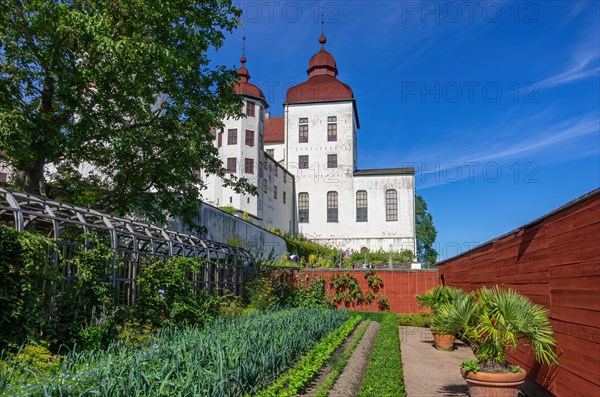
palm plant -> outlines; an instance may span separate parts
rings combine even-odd
[[[431,327],[435,329],[442,334],[448,334],[455,335],[460,333],[468,323],[475,309],[474,294],[461,291],[461,295],[454,297],[453,301],[443,303],[436,308],[431,320]]]
[[[431,309],[435,313],[438,307],[443,304],[453,302],[458,299],[462,298],[466,293],[462,290],[456,287],[442,286],[438,286],[434,288],[429,290],[425,294],[421,295],[416,295],[417,302],[419,303],[420,307],[425,307]]]
[[[555,352],[556,343],[548,316],[548,310],[541,306],[532,302],[526,297],[514,290],[496,286],[490,289],[484,287],[477,292],[474,300],[466,298],[458,301],[452,305],[444,305],[438,309],[440,317],[444,317],[446,322],[450,324],[462,324],[461,337],[469,343],[479,363],[488,367],[506,367],[506,353],[509,348],[517,348],[521,342],[528,341],[532,348],[536,361],[550,365],[557,363],[558,358]]]
[[[461,329],[463,324],[460,322],[456,322],[446,316],[446,310],[442,310],[444,307],[453,305],[457,302],[467,299],[467,295],[463,290],[453,287],[438,286],[426,292],[425,294],[416,296],[418,302],[421,307],[426,307],[432,310],[433,314],[430,328],[433,335],[434,345],[438,350],[452,351],[454,346],[455,334]]]

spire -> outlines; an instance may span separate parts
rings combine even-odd
[[[240,59],[241,64],[242,64],[238,71],[237,71],[240,77],[240,80],[247,83],[250,78],[249,72],[245,66],[245,64],[247,60],[245,56],[245,44],[246,38],[245,33],[243,37],[242,50],[242,55]]]
[[[243,37],[242,50],[242,57],[240,59],[243,67],[246,61],[245,52],[245,44],[246,38],[245,33]]]
[[[322,49],[324,49],[324,46],[327,40],[325,35],[324,34],[324,15],[322,12],[322,22],[321,20],[322,28],[322,33],[319,39],[319,43],[322,45]]]

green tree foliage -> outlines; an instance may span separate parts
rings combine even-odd
[[[15,169],[15,184],[19,189],[123,214],[136,212],[151,221],[162,222],[172,216],[181,216],[190,226],[200,204],[200,189],[204,184],[197,176],[198,170],[217,175],[237,191],[256,192],[246,179],[227,176],[212,141],[214,128],[221,128],[223,118],[241,116],[242,99],[232,90],[237,75],[234,70],[211,65],[206,53],[221,46],[225,31],[230,32],[238,25],[240,11],[227,0],[184,1],[125,0],[103,1],[16,0],[0,3],[0,147],[6,161]],[[81,167],[88,165],[96,168],[95,175],[81,174]],[[44,176],[45,165],[56,165],[56,172]]]
[[[417,249],[417,260],[426,266],[429,266],[435,264],[437,260],[438,252],[433,248],[433,244],[437,236],[437,231],[433,223],[432,217],[428,210],[427,204],[421,195],[416,195],[416,227]]]

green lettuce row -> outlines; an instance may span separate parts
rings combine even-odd
[[[397,319],[396,315],[390,313],[385,315],[383,320],[371,354],[371,358],[360,390],[357,397],[405,397],[406,393],[404,387]]]
[[[292,396],[298,393],[317,373],[331,355],[342,343],[355,328],[362,319],[358,316],[351,316],[344,324],[321,340],[317,345],[301,358],[299,362],[269,387],[260,391],[255,395],[258,397],[283,397]]]
[[[337,360],[328,376],[324,382],[318,387],[314,397],[327,397],[330,390],[335,383],[342,371],[345,367],[348,360],[354,351],[359,342],[361,341],[365,333],[370,322],[368,319],[363,325],[358,332],[356,336],[350,345],[344,352],[342,356]]]

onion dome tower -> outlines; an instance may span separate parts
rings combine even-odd
[[[308,80],[290,88],[286,94],[286,103],[318,102],[325,101],[350,100],[354,98],[351,87],[337,79],[338,71],[335,59],[332,54],[325,50],[325,45],[327,40],[322,27],[322,33],[318,40],[321,45],[321,49],[314,55],[310,59],[307,72],[308,76]]]
[[[238,80],[234,88],[236,93],[252,97],[263,102],[264,107],[267,108],[268,104],[266,101],[264,93],[259,89],[256,85],[249,82],[250,76],[249,72],[245,65],[247,60],[245,56],[245,37],[243,37],[244,43],[241,59],[240,57],[241,67],[237,71],[239,76]]]

